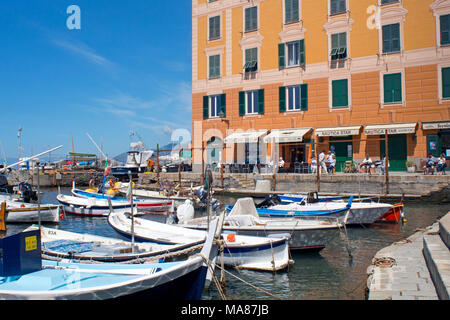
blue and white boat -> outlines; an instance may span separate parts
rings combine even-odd
[[[279,236],[267,237],[244,236],[230,232],[224,232],[222,235],[224,245],[223,256],[217,256],[218,261],[222,261],[225,265],[239,268],[263,271],[274,271],[281,270],[287,267],[291,261],[289,257],[289,234],[285,233]],[[135,241],[143,241],[167,244],[177,244],[190,243],[204,239],[206,236],[206,231],[190,229],[181,226],[165,224],[140,218],[134,218],[133,232]],[[108,222],[114,230],[126,237],[130,238],[132,234],[132,229],[131,225],[132,221],[131,216],[121,211],[113,211],[108,217]]]
[[[275,205],[268,208],[256,208],[257,212],[260,217],[274,218],[311,217],[325,217],[344,218],[352,206],[353,196],[351,196],[347,204],[343,203],[332,203],[334,202],[327,203],[301,204],[295,203],[284,205]],[[226,206],[227,210],[231,212],[233,206]]]
[[[134,199],[133,202],[137,207],[139,211],[167,211],[171,208],[172,204],[172,200],[168,199]],[[116,205],[125,204],[130,204],[126,197],[119,197],[106,194],[98,193],[72,188],[71,193],[75,196],[80,198],[89,199],[107,200],[110,199],[113,205],[118,204]]]
[[[217,218],[211,224],[207,238],[200,254],[195,255],[184,261],[146,264],[96,264],[50,261],[41,259],[40,241],[39,230],[35,233],[24,232],[15,238],[2,239],[1,246],[3,251],[0,280],[0,299],[23,300],[92,300],[125,299],[168,300],[178,299],[195,300],[201,299],[207,273],[208,265],[215,257],[217,253],[217,247],[214,239],[216,232],[220,232]],[[14,252],[35,269],[22,270],[16,259],[8,259]],[[16,272],[10,272],[15,268],[6,268],[8,264],[19,266]]]

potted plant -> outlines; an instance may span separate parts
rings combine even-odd
[[[416,164],[415,166],[414,162],[410,161],[407,161],[406,164],[407,168],[407,172],[414,173],[416,170]]]

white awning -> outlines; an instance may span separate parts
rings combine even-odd
[[[366,135],[382,135],[386,133],[387,130],[387,134],[402,134],[415,133],[416,131],[417,123],[404,123],[402,124],[394,124],[374,125],[370,125],[366,126],[364,131]]]
[[[423,122],[422,125],[422,129],[424,130],[443,129],[450,129],[450,121],[444,121],[446,122],[439,121],[441,122]]]
[[[267,143],[282,143],[295,142],[299,142],[303,141],[303,136],[313,129],[311,128],[299,128],[295,129],[275,129],[271,131],[271,133],[264,138],[264,142]]]
[[[224,140],[225,143],[247,143],[245,142],[252,143],[257,143],[259,138],[261,138],[266,135],[267,135],[267,130],[258,130],[252,131],[248,130],[250,131],[237,131],[226,137]]]
[[[318,136],[326,137],[331,136],[342,136],[359,135],[360,130],[362,126],[361,125],[359,126],[340,127],[328,128],[319,128],[315,130],[315,134]]]

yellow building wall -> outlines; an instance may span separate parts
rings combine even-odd
[[[350,10],[351,12],[350,17],[354,22],[350,35],[350,47],[351,57],[354,58],[364,57],[376,55],[378,52],[378,30],[375,28],[371,29],[368,25],[368,19],[373,23],[372,17],[375,13],[375,11],[368,11],[369,7],[376,8],[377,0],[350,0]]]
[[[404,50],[414,50],[436,46],[436,25],[435,18],[432,13],[430,6],[435,0],[410,0],[408,1],[403,1],[403,8],[409,11],[407,13],[404,28]]]
[[[310,64],[324,62],[328,61],[328,37],[323,27],[327,20],[327,1],[302,1],[302,12],[303,26],[306,30],[305,37],[305,44],[306,64]]]
[[[279,33],[282,31],[283,15],[283,0],[274,0],[268,1],[260,2],[260,17],[259,26],[261,35],[264,37],[263,44],[260,54],[260,70],[270,70],[278,68],[278,43],[280,43]]]
[[[243,63],[243,57],[241,48],[239,43],[242,39],[243,23],[243,7],[239,7],[232,10],[232,74],[234,75],[242,73]]]

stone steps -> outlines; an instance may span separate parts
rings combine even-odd
[[[450,237],[449,230],[450,232],[450,213],[449,213],[439,221],[439,232],[433,232],[425,233],[423,239],[423,255],[424,257],[438,296],[442,300],[449,300],[450,290],[450,253],[449,249]]]

